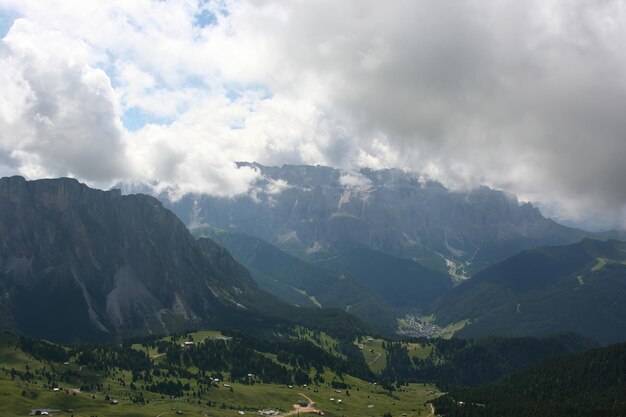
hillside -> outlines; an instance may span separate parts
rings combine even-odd
[[[61,346],[37,339],[20,338],[0,332],[0,415],[5,416],[24,416],[35,410],[49,410],[53,415],[150,417],[167,415],[208,416],[258,415],[259,410],[267,410],[267,415],[287,416],[321,411],[328,416],[348,415],[358,417],[389,413],[414,417],[427,417],[432,409],[426,402],[440,393],[433,385],[411,384],[390,390],[374,384],[363,360],[355,346],[344,344],[324,333],[290,329],[277,336],[262,338],[217,331],[203,331],[163,338],[151,337],[126,343],[89,346]],[[308,404],[304,409],[295,404],[304,399]]]
[[[393,306],[403,309],[422,309],[426,307],[435,299],[453,287],[453,283],[447,275],[427,268],[414,261],[397,257],[363,247],[340,247],[331,256],[316,259],[313,263],[327,269],[356,278]]]
[[[240,414],[255,414],[260,410],[275,410],[280,416],[322,412],[329,416],[371,417],[388,413],[413,417],[433,416],[429,402],[440,395],[438,386],[472,385],[488,382],[557,355],[589,349],[589,341],[573,335],[562,335],[544,339],[489,339],[481,341],[447,340],[418,340],[398,342],[362,337],[354,339],[335,338],[326,333],[295,326],[261,336],[253,336],[239,332],[210,330],[179,334],[166,337],[149,336],[114,344],[62,346],[41,340],[0,333],[0,391],[4,397],[0,404],[0,414],[4,416],[23,415],[34,409],[58,410],[79,416],[94,415],[151,417],[171,413],[199,416],[230,416]],[[380,369],[374,372],[368,362],[370,347],[384,356]],[[293,405],[303,399],[317,403],[306,410]],[[414,365],[410,375],[403,375],[403,357]],[[452,366],[459,370],[455,373],[449,372]]]
[[[205,326],[246,327],[270,327],[279,322],[303,321],[342,332],[353,332],[362,325],[343,312],[300,309],[289,306],[260,290],[244,268],[235,262],[226,250],[207,240],[196,241],[182,222],[153,197],[142,195],[121,195],[119,191],[103,191],[92,189],[72,179],[26,181],[22,177],[0,178],[0,288],[2,296],[0,327],[24,334],[59,341],[112,340],[139,334],[161,334]]]
[[[573,334],[560,334],[542,338],[527,337],[521,338],[505,338],[499,337],[474,340],[452,339],[415,339],[408,341],[382,341],[385,363],[380,374],[381,379],[390,383],[397,381],[404,382],[432,382],[444,391],[454,387],[467,387],[476,386],[495,381],[507,375],[520,371],[547,359],[575,352],[582,352],[597,346],[592,340]],[[371,345],[365,342],[366,347]]]
[[[544,247],[523,252],[484,270],[440,298],[432,307],[439,323],[449,323],[464,319],[472,321],[456,334],[471,338],[492,335],[516,336],[535,335],[539,336],[564,331],[571,331],[591,337],[604,344],[626,340],[626,309],[620,297],[626,292],[626,243],[613,240],[605,242],[587,239],[568,246]]]
[[[577,354],[570,355],[549,360],[521,373],[515,374],[492,384],[473,389],[457,389],[435,401],[436,412],[447,417],[463,417],[493,415],[505,417],[543,416],[560,417],[586,417],[590,416],[617,417],[626,414],[626,396],[624,388],[624,381],[626,377],[626,344],[618,344]]]
[[[348,311],[368,323],[382,330],[393,331],[396,327],[396,309],[374,292],[357,280],[349,276],[333,272],[310,264],[285,253],[274,246],[257,238],[207,227],[190,229],[195,236],[206,236],[223,246],[232,254],[234,258],[249,270],[252,277],[261,288],[288,303],[309,307],[339,308]]]

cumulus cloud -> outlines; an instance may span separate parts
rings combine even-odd
[[[0,78],[3,87],[0,96],[0,148],[2,164],[30,177],[51,176],[74,176],[95,182],[110,180],[125,175],[128,171],[123,148],[121,144],[123,132],[109,79],[103,71],[91,66],[92,54],[88,47],[81,42],[69,40],[57,32],[42,30],[23,20],[17,20],[0,46],[0,65],[3,69]]]
[[[473,1],[465,0],[375,1],[252,1],[140,0],[134,1],[0,0],[0,7],[20,17],[3,40],[0,55],[3,64],[0,115],[2,126],[0,163],[3,171],[25,172],[32,176],[69,174],[94,181],[118,179],[154,182],[177,196],[187,192],[208,192],[226,196],[247,191],[259,174],[250,167],[237,169],[233,161],[254,160],[267,164],[320,163],[350,169],[358,167],[396,167],[420,172],[454,187],[469,187],[482,183],[515,192],[524,200],[541,202],[545,211],[556,217],[602,226],[624,225],[626,133],[626,55],[620,47],[626,37],[626,4],[621,0],[587,1],[583,0]]]

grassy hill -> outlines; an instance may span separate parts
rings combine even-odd
[[[430,382],[445,390],[460,386],[470,387],[492,382],[512,373],[520,371],[547,359],[574,352],[582,352],[598,345],[591,340],[574,334],[563,334],[542,338],[489,338],[477,340],[449,339],[414,339],[395,341],[373,339],[362,343],[365,358],[374,358],[381,352],[385,363],[381,366],[370,359],[367,363],[383,383],[410,382]]]
[[[427,339],[392,341],[366,336],[349,339],[334,337],[327,333],[297,326],[262,337],[230,331],[210,330],[164,337],[146,337],[117,344],[82,346],[62,346],[36,339],[22,338],[5,333],[0,335],[0,416],[26,415],[33,409],[72,410],[75,417],[97,415],[151,417],[168,414],[199,416],[234,416],[240,411],[254,415],[259,410],[276,410],[283,416],[298,413],[293,404],[302,399],[315,402],[317,407],[299,411],[322,411],[329,416],[376,416],[383,415],[432,416],[432,410],[428,402],[440,395],[437,387],[470,386],[488,382],[529,367],[546,358],[590,348],[589,340],[572,335],[562,335],[547,339],[489,339],[481,341]]]
[[[471,321],[456,335],[472,338],[494,335],[513,336],[539,336],[566,331],[579,333],[595,339],[604,344],[626,340],[626,306],[622,301],[622,296],[626,291],[626,243],[614,240],[604,242],[586,239],[579,243],[567,246],[544,247],[523,252],[484,270],[435,301],[432,309],[438,323],[445,324],[467,319]]]
[[[33,409],[72,410],[73,416],[122,416],[153,417],[158,415],[233,416],[242,411],[246,414],[257,414],[257,410],[272,409],[286,415],[293,411],[295,402],[307,398],[317,403],[317,408],[329,416],[365,416],[389,413],[395,415],[428,416],[432,409],[425,403],[436,395],[436,388],[430,385],[410,384],[391,391],[348,373],[356,359],[336,353],[342,348],[337,340],[321,333],[300,329],[276,339],[261,339],[235,334],[228,336],[219,332],[198,332],[177,337],[155,338],[122,345],[102,345],[86,347],[63,347],[39,340],[18,338],[7,334],[0,335],[0,416],[25,416]],[[280,382],[274,380],[288,374],[290,379]],[[311,381],[296,384],[297,376]],[[195,342],[184,349],[181,345],[190,341]],[[328,348],[322,349],[313,340]]]

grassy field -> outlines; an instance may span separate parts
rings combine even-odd
[[[285,414],[293,410],[293,405],[304,395],[314,401],[326,416],[380,416],[386,412],[399,416],[429,416],[431,409],[426,402],[439,394],[434,386],[419,384],[409,384],[389,393],[378,385],[345,374],[342,379],[325,367],[323,384],[305,386],[292,386],[257,383],[250,385],[229,381],[227,373],[206,392],[201,395],[193,378],[175,377],[183,383],[189,383],[191,389],[185,396],[173,399],[168,396],[146,391],[140,381],[131,387],[132,372],[115,368],[106,373],[79,366],[72,357],[68,364],[41,361],[20,350],[16,337],[1,335],[0,340],[0,416],[25,416],[34,408],[62,410],[57,415],[71,415],[71,408],[75,417],[99,416],[160,417],[181,415],[198,416],[238,416],[241,410],[247,415],[259,415],[257,410],[272,409]],[[311,335],[314,339],[331,349],[336,348],[336,341],[327,335]],[[198,332],[191,335],[194,342],[199,343],[207,338],[220,336],[219,332]],[[365,340],[365,346],[384,355],[381,339],[370,341]],[[348,387],[340,390],[331,387],[332,380],[344,382]],[[377,362],[384,366],[385,357],[380,357],[374,364],[376,369],[382,369]],[[134,348],[150,353],[147,347],[139,345]],[[89,385],[88,390],[79,390],[84,385]],[[117,404],[111,404],[112,399],[118,400]],[[364,350],[364,355],[370,354],[369,350]]]
[[[387,353],[383,346],[383,339],[376,339],[369,337],[365,337],[355,343],[361,348],[367,364],[374,373],[379,374],[383,371],[386,365]]]
[[[231,389],[217,389],[211,393],[211,400],[218,403],[218,407],[208,407],[205,403],[199,404],[186,398],[172,399],[161,399],[159,395],[149,394],[150,404],[138,405],[120,395],[118,405],[112,405],[99,394],[93,400],[91,394],[85,393],[74,395],[63,392],[41,391],[36,399],[21,397],[22,386],[0,378],[0,415],[5,416],[23,416],[28,414],[32,408],[46,408],[64,410],[73,409],[75,416],[139,416],[176,415],[177,409],[190,416],[236,416],[240,410],[248,414],[256,414],[259,409],[275,409],[284,413],[291,410],[296,401],[303,398],[298,394],[302,393],[317,403],[326,416],[379,416],[388,411],[393,415],[426,416],[430,414],[430,407],[424,403],[434,397],[428,391],[435,391],[435,387],[411,384],[389,395],[382,389],[355,378],[347,377],[346,381],[352,387],[346,390],[336,390],[326,386],[295,387],[291,390],[285,386],[258,384],[252,386],[233,383]]]
[[[441,329],[441,330],[437,336],[442,338],[449,339],[458,331],[462,329],[468,322],[469,324],[469,320],[465,319],[454,323],[452,323]]]
[[[433,350],[433,345],[425,345],[418,343],[407,343],[406,345],[409,357],[414,358],[423,359],[427,359]]]
[[[597,262],[591,269],[592,273],[593,272],[597,271],[603,268],[609,261],[608,259],[603,258],[599,258],[598,257]]]
[[[21,396],[22,389],[33,389],[32,384],[21,384],[0,377],[0,415],[5,416],[23,416],[28,414],[32,408],[46,408],[63,410],[74,409],[74,416],[139,416],[175,415],[179,409],[186,415],[197,416],[236,416],[240,410],[248,414],[256,414],[259,409],[275,409],[284,413],[293,409],[293,404],[301,398],[300,392],[317,403],[326,416],[379,416],[388,411],[393,415],[426,416],[430,414],[430,407],[424,403],[434,397],[429,391],[435,391],[435,387],[418,384],[410,384],[389,395],[381,388],[352,377],[346,377],[344,381],[351,386],[347,390],[336,390],[326,386],[295,387],[291,389],[285,386],[261,384],[249,385],[230,383],[232,390],[225,388],[217,388],[211,394],[211,403],[218,406],[207,407],[206,400],[200,404],[188,398],[168,399],[149,393],[146,397],[151,400],[149,404],[136,405],[126,397],[126,392],[120,390],[110,398],[119,398],[119,404],[113,405],[104,400],[104,396],[96,394],[95,400],[90,393],[69,394],[64,391],[56,392],[41,389],[36,399]]]

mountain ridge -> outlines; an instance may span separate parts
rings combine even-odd
[[[615,240],[602,241],[585,239],[580,242],[570,245],[537,248],[525,251],[485,269],[438,299],[432,306],[432,311],[441,323],[458,321],[460,317],[472,321],[458,332],[459,336],[472,338],[491,335],[514,336],[536,336],[563,331],[570,331],[594,338],[604,344],[626,340],[626,310],[622,306],[620,296],[626,289],[626,242]]]
[[[204,194],[188,194],[173,202],[164,194],[157,196],[189,226],[205,224],[258,237],[293,255],[307,260],[343,242],[349,242],[399,257],[418,260],[431,267],[446,271],[453,265],[462,274],[469,275],[493,263],[507,258],[522,250],[538,246],[575,243],[585,237],[607,238],[619,236],[620,232],[594,233],[563,226],[545,217],[531,203],[520,203],[514,195],[482,186],[466,192],[449,190],[439,183],[411,173],[393,169],[377,170],[364,168],[354,173],[324,166],[286,165],[276,167],[241,162],[237,165],[251,167],[259,171],[259,178],[248,193],[228,198],[216,197]]]
[[[156,199],[146,195],[122,195],[118,190],[104,191],[93,189],[70,178],[27,181],[21,177],[0,178],[0,293],[2,301],[0,327],[24,334],[60,341],[103,341],[141,334],[161,334],[209,326],[269,326],[279,321],[316,320],[325,326],[344,326],[348,333],[362,325],[344,313],[332,311],[311,312],[290,307],[259,289],[246,270],[223,248],[211,241],[194,239],[185,225]]]
[[[287,303],[312,307],[331,307],[344,309],[380,329],[395,330],[397,310],[359,281],[352,277],[326,270],[283,252],[274,246],[258,238],[217,229],[204,226],[191,229],[193,235],[208,237],[226,248],[238,262],[246,266],[259,286]]]

